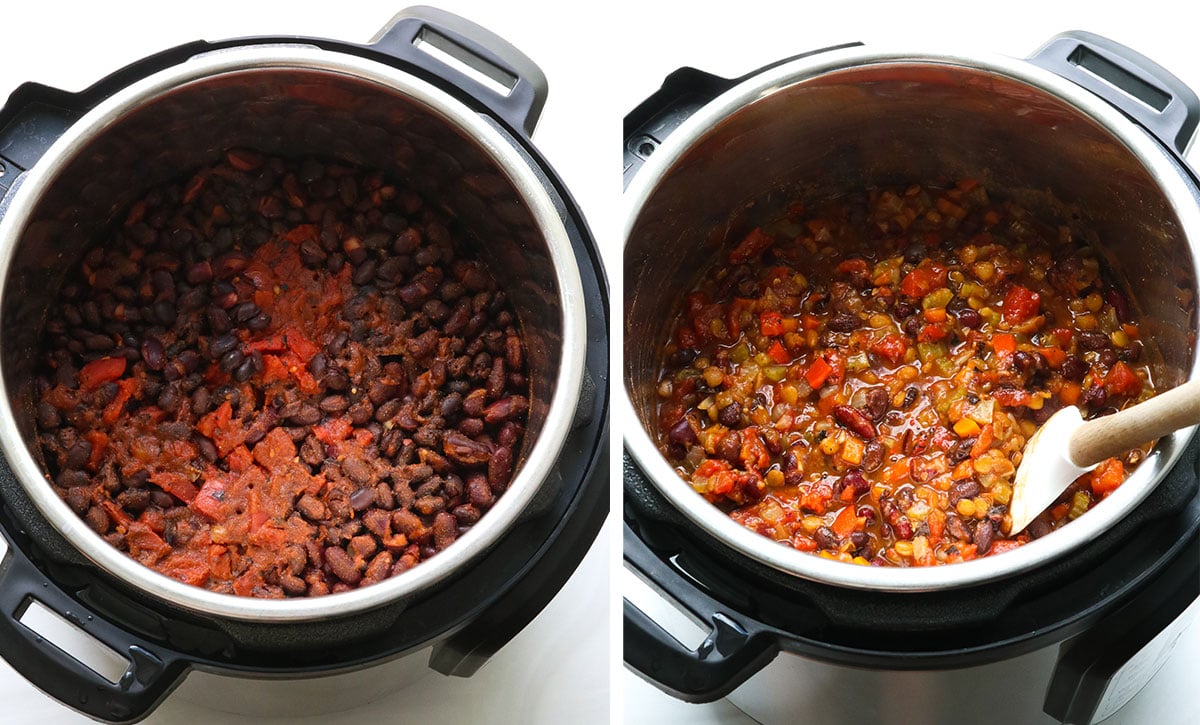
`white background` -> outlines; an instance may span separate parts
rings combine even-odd
[[[435,4],[479,22],[529,54],[549,76],[550,97],[534,140],[580,202],[609,261],[613,298],[620,300],[619,241],[623,211],[620,195],[621,117],[659,86],[665,74],[685,64],[730,77],[800,52],[856,39],[879,46],[1027,55],[1060,30],[1084,29],[1111,37],[1151,57],[1200,89],[1200,59],[1196,55],[1194,21],[1180,16],[1183,3],[1027,2],[766,2],[747,0],[731,3],[612,0],[591,3],[526,0],[446,0]],[[372,706],[326,722],[398,722],[438,717],[447,722],[593,723],[606,720],[609,667],[615,676],[614,719],[651,723],[739,722],[729,706],[691,707],[664,697],[605,659],[619,648],[619,625],[607,594],[610,568],[616,570],[617,529],[612,520],[567,588],[531,627],[476,677],[466,681],[430,679]],[[183,41],[259,34],[298,34],[366,41],[404,2],[353,2],[189,0],[182,2],[42,2],[0,9],[0,98],[26,79],[77,90],[123,64]],[[1200,668],[1200,634],[1193,627],[1161,677],[1147,691],[1162,707],[1139,710],[1123,722],[1175,725],[1200,721],[1192,674]],[[6,723],[73,723],[72,714],[44,698],[0,662],[0,695]],[[155,722],[234,722],[168,700]]]

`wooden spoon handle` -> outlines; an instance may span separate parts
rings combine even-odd
[[[1173,431],[1200,423],[1200,380],[1192,380],[1134,406],[1114,414],[1086,422],[1072,434],[1069,445],[1070,459],[1080,467],[1090,467],[1110,457],[1119,455],[1132,448],[1157,439]]]

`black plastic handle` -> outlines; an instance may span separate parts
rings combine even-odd
[[[528,136],[532,134],[545,103],[549,86],[544,73],[530,58],[494,33],[457,15],[427,6],[414,6],[401,11],[370,41],[373,47],[398,59],[423,69],[454,84],[509,124]],[[422,48],[426,43],[507,88],[507,92],[477,80]]]
[[[1030,57],[1029,61],[1085,88],[1120,110],[1181,155],[1186,152],[1195,135],[1200,117],[1200,100],[1195,92],[1178,78],[1148,58],[1108,38],[1082,31],[1071,31],[1056,36]]]
[[[68,706],[94,718],[113,723],[134,723],[147,716],[179,683],[190,667],[189,663],[172,656],[160,656],[154,646],[95,615],[43,575],[16,544],[4,528],[0,526],[0,533],[8,543],[8,551],[0,565],[0,657],[19,666],[19,672],[40,690]],[[130,661],[129,667],[116,684],[109,681],[17,620],[29,604],[29,599],[37,601]]]
[[[1186,623],[1178,619],[1200,595],[1200,548],[1193,537],[1187,544],[1189,550],[1177,556],[1175,561],[1127,603],[1063,647],[1053,674],[1044,705],[1044,711],[1064,723],[1091,723],[1095,718],[1104,719],[1134,696],[1153,674],[1152,669],[1161,665],[1174,641],[1163,642],[1161,651],[1145,651],[1143,661],[1129,664],[1155,640],[1175,624],[1174,636],[1178,637]],[[1108,691],[1114,688],[1113,701],[1102,714],[1098,710]],[[1133,672],[1126,673],[1129,679],[1122,682],[1122,673],[1128,665]]]
[[[684,582],[681,576],[657,558],[625,523],[623,549],[626,565],[638,570],[647,580],[655,582],[660,590],[685,595],[688,600],[676,602],[710,625],[709,633],[699,647],[693,650],[686,647],[628,599],[623,602],[623,639],[624,659],[627,665],[657,687],[680,699],[695,703],[713,702],[727,695],[773,660],[780,650],[778,634],[764,630],[749,630],[732,615],[722,612],[719,604]]]

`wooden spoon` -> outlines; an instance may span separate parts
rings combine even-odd
[[[1200,423],[1200,379],[1183,384],[1120,412],[1085,422],[1077,408],[1068,406],[1054,414],[1027,443],[1015,480],[1010,507],[1012,519],[1011,535],[1020,532],[1059,497],[1073,481],[1105,460],[1179,429]]]

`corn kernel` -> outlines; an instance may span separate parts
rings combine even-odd
[[[1127,333],[1122,330],[1117,330],[1110,334],[1110,338],[1114,345],[1123,348],[1128,346],[1130,342],[1130,339]]]
[[[1092,292],[1085,300],[1085,305],[1088,310],[1093,313],[1099,312],[1103,306],[1103,299],[1098,292]]]
[[[786,405],[794,405],[798,402],[799,396],[798,390],[794,384],[786,383],[780,388],[781,398]]]
[[[703,372],[703,376],[708,387],[713,388],[719,387],[724,380],[724,373],[718,368],[714,366],[707,366]]]
[[[818,446],[822,453],[826,455],[831,455],[835,453],[840,446],[840,435],[832,434],[822,440]]]
[[[891,319],[888,315],[880,313],[871,316],[868,321],[871,327],[879,329],[885,328],[890,325]]]
[[[825,525],[824,521],[821,517],[813,516],[805,516],[801,522],[802,527],[809,535],[813,534],[821,527]]]
[[[971,499],[963,498],[956,503],[956,509],[961,516],[968,517],[973,517],[975,514],[975,504]]]
[[[992,262],[988,261],[981,261],[983,262],[978,262],[973,265],[973,270],[977,278],[985,282],[993,278],[995,272],[995,268]]]
[[[991,507],[991,502],[987,496],[977,496],[973,501],[975,518],[980,519],[986,515]]]
[[[912,557],[914,550],[913,542],[902,540],[897,542],[893,547],[897,554],[906,557]]]
[[[1095,330],[1098,326],[1098,320],[1093,314],[1085,314],[1076,318],[1075,322],[1077,327],[1082,330]]]
[[[896,376],[903,382],[910,382],[916,379],[919,375],[918,369],[912,365],[906,365],[897,370]]]
[[[1012,493],[1012,488],[1006,483],[1000,483],[990,489],[997,504],[1006,505],[1010,504]]]

